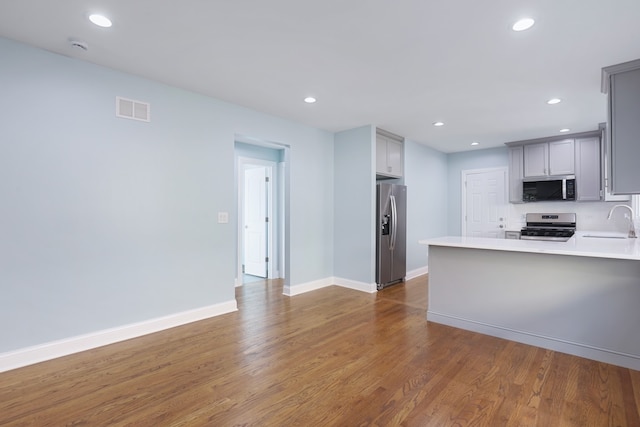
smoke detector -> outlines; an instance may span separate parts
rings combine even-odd
[[[74,48],[86,51],[88,50],[88,44],[85,42],[73,39],[70,39],[69,42],[70,45]]]

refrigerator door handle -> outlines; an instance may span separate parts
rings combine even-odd
[[[395,197],[394,195],[390,195],[391,209],[391,222],[390,220],[391,233],[389,246],[389,250],[394,250],[395,248],[397,233],[396,221],[397,219],[397,209]]]

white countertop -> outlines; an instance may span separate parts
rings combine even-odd
[[[503,239],[450,236],[421,240],[418,242],[421,244],[439,246],[507,251],[554,254],[576,256],[619,259],[640,260],[640,239],[617,238],[603,237],[606,236],[625,237],[625,234],[610,232],[579,232],[566,242]],[[584,237],[586,236],[600,236],[598,237]]]

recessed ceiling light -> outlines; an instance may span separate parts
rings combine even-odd
[[[317,101],[316,98],[312,97],[306,97],[304,100],[304,102],[309,103],[315,103]]]
[[[514,23],[512,27],[513,31],[522,31],[526,30],[530,28],[534,25],[535,21],[533,19],[529,18],[523,18]]]
[[[439,127],[444,125],[444,122],[438,121],[436,122],[435,123],[434,121],[433,126]]]
[[[96,25],[102,27],[107,28],[112,26],[112,23],[110,19],[102,15],[98,14],[91,14],[89,17],[90,21]]]
[[[547,101],[547,104],[552,105],[557,104],[561,102],[561,99],[557,98],[552,98]]]
[[[568,132],[571,130],[568,128],[562,128],[564,129],[560,129],[559,132],[564,133]]]
[[[479,145],[479,142],[475,142],[475,141],[471,143],[472,146],[476,146]]]

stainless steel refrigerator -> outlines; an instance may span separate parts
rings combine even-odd
[[[376,244],[376,277],[377,289],[380,290],[387,286],[403,281],[406,274],[406,210],[407,190],[406,186],[393,184],[379,183],[377,187]]]

